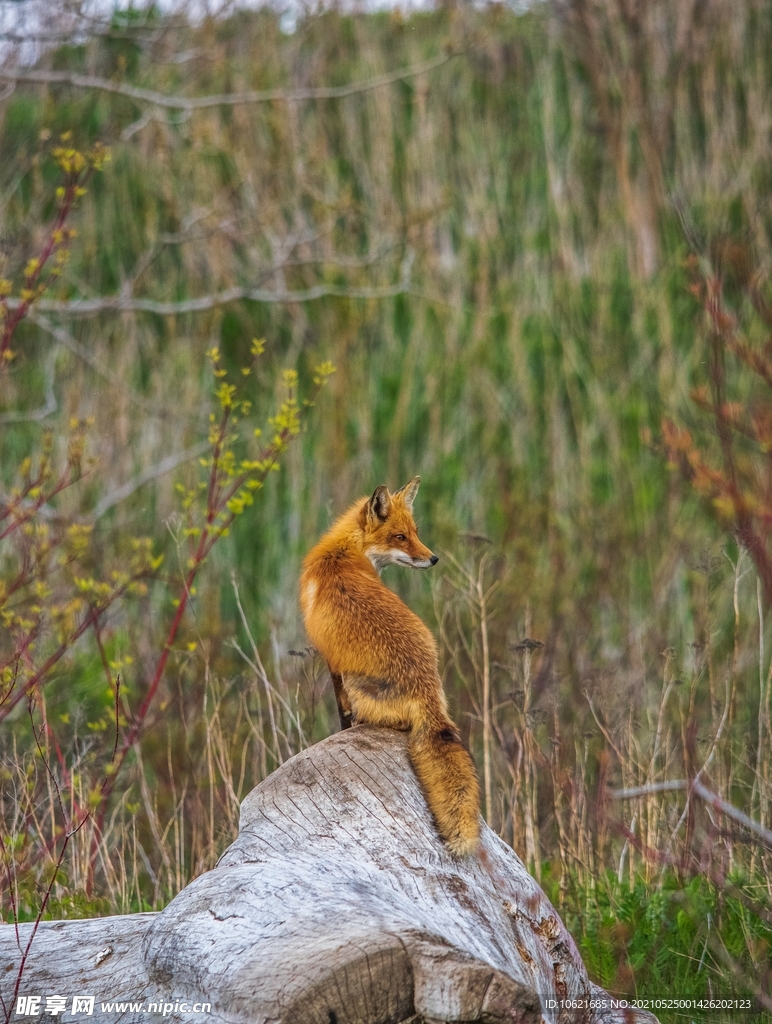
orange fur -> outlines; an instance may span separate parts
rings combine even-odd
[[[309,638],[326,660],[335,681],[342,724],[351,721],[411,731],[408,753],[439,831],[453,853],[466,856],[476,850],[479,840],[479,786],[474,765],[449,715],[437,665],[437,648],[430,630],[380,579],[379,570],[391,562],[426,569],[438,560],[419,540],[411,508],[421,478],[416,477],[393,495],[384,487],[378,487],[371,498],[361,498],[344,513],[305,559],[300,586],[301,606]]]

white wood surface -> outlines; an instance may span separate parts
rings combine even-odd
[[[267,1024],[350,1024],[550,1022],[556,1024],[649,1024],[653,1016],[590,1007],[606,996],[589,981],[577,949],[548,900],[511,849],[485,827],[480,857],[460,862],[449,855],[435,831],[407,757],[405,734],[362,726],[332,736],[291,759],[253,791],[242,803],[240,833],[214,870],[196,879],[160,913],[91,921],[43,923],[35,942],[21,991],[30,994],[95,994],[97,1009],[90,1019],[140,1024],[163,1017],[146,1013],[99,1015],[99,1003],[118,999],[211,1002],[211,1014],[168,1013],[164,1020]],[[0,989],[6,998],[17,955],[11,926],[0,927]],[[113,952],[99,963],[99,953],[109,946]],[[578,1005],[559,1010],[567,999]]]

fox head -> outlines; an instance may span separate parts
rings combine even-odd
[[[436,564],[439,558],[419,540],[412,510],[413,504],[420,482],[420,477],[416,476],[392,495],[384,485],[377,487],[373,494],[363,505],[360,514],[360,523],[363,533],[363,551],[379,572],[388,564],[398,564],[420,569],[426,569]]]

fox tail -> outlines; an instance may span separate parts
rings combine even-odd
[[[443,723],[428,723],[415,727],[410,734],[408,749],[410,760],[440,834],[453,854],[460,857],[471,855],[476,851],[480,837],[480,790],[476,771],[471,755],[463,744],[453,723],[447,720]]]

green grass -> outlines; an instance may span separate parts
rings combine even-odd
[[[665,871],[662,880],[648,881],[639,876],[631,887],[628,882],[620,883],[613,872],[605,872],[589,889],[573,883],[562,898],[556,881],[545,888],[560,909],[577,943],[592,979],[613,994],[629,998],[671,1000],[750,999],[751,1009],[741,1012],[701,1011],[698,1005],[688,1011],[663,1007],[655,1011],[662,1021],[770,1020],[754,1000],[751,988],[727,972],[721,951],[725,951],[745,972],[746,978],[758,979],[769,967],[772,944],[768,896],[763,879],[731,878],[731,891],[699,876],[684,881]],[[767,921],[747,908],[743,898],[758,901]]]

